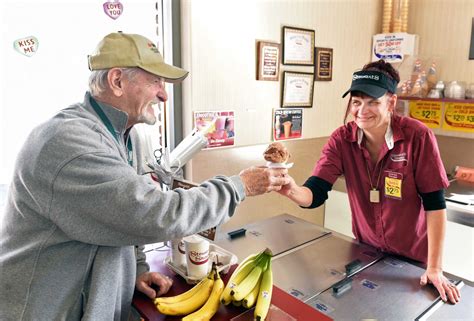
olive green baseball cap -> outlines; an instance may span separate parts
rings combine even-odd
[[[88,56],[89,70],[95,70],[108,69],[113,68],[138,67],[146,71],[163,78],[167,82],[176,83],[185,79],[188,74],[188,71],[165,63],[162,56],[153,42],[143,36],[136,34],[127,34],[120,31],[116,33],[111,33],[104,37],[98,45],[94,54]]]

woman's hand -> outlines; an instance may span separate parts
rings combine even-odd
[[[138,276],[136,282],[136,289],[145,294],[152,299],[154,299],[168,292],[168,291],[172,285],[173,281],[170,277],[157,272],[145,272]],[[158,294],[151,286],[154,284],[158,286]]]
[[[285,185],[282,185],[280,190],[276,191],[282,195],[289,197],[291,193],[295,190],[294,189],[298,187],[294,180],[291,176],[287,175],[284,176],[289,179],[289,183]]]
[[[446,278],[443,274],[441,269],[429,268],[425,272],[420,279],[420,284],[425,285],[428,283],[432,283],[436,288],[440,294],[442,300],[446,302],[448,298],[454,305],[460,300],[460,294],[459,289]]]

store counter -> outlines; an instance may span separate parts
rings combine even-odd
[[[234,240],[224,236],[216,242],[219,246],[236,251],[240,261],[249,254],[261,251],[268,247],[277,246],[278,255],[272,258],[274,285],[272,304],[299,320],[334,320],[351,319],[404,320],[425,319],[436,320],[438,315],[442,316],[452,312],[466,319],[473,318],[472,296],[473,290],[471,281],[447,275],[461,290],[462,296],[460,304],[454,305],[441,302],[438,293],[432,285],[420,286],[419,279],[425,270],[415,263],[405,259],[388,256],[369,246],[287,214],[283,214],[246,226],[251,231],[261,231],[257,233],[249,233]],[[190,288],[181,277],[174,276],[162,263],[168,252],[151,251],[147,253],[147,260],[154,271],[158,271],[172,277],[175,282],[168,295],[176,295]],[[137,293],[134,297],[133,304],[146,320],[176,320],[179,319],[160,315],[149,298]],[[221,305],[213,320],[230,320],[246,311],[243,307]],[[236,265],[234,265],[228,274],[222,277],[226,283]],[[261,237],[261,244],[254,239]],[[289,240],[286,247],[282,240]]]
[[[233,231],[222,231],[217,237],[215,243],[219,246],[237,255],[239,262],[251,254],[259,252],[269,247],[275,257],[309,242],[322,237],[331,233],[330,231],[319,226],[289,214],[281,214],[253,223],[242,226],[245,231],[242,235],[234,238],[229,237],[228,233]]]

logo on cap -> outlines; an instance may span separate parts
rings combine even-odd
[[[360,78],[365,79],[371,79],[379,81],[377,80],[379,80],[379,76],[377,75],[358,75],[354,74],[353,76],[353,80],[362,79]]]
[[[147,43],[149,44],[147,44],[151,51],[153,51],[153,52],[158,54],[159,52],[159,51],[155,45],[156,44],[154,44],[150,42]]]

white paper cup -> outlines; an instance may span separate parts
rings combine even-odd
[[[185,252],[184,243],[183,239],[173,239],[175,240],[171,240],[171,261],[175,267],[183,267],[183,269],[186,265],[186,257]]]
[[[187,274],[189,277],[200,278],[204,278],[208,274],[209,268],[209,242],[201,237],[194,235],[183,238],[185,248],[186,256],[186,262]]]

